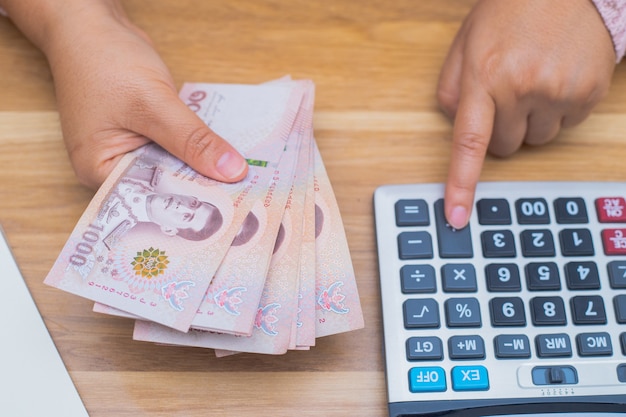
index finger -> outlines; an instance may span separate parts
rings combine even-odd
[[[444,198],[444,208],[447,221],[453,228],[460,229],[467,225],[472,209],[476,186],[479,180],[482,167],[492,134],[495,114],[495,104],[491,96],[483,89],[465,85],[462,89],[457,112],[454,122],[451,154]]]

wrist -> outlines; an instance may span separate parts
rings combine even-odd
[[[60,2],[56,0],[0,0],[0,8],[4,9],[11,19],[24,35],[48,57],[59,46],[66,45],[73,40],[80,40],[81,32],[96,27],[101,23],[106,21],[115,22],[128,21],[124,12],[118,0],[92,0],[87,2],[83,0],[64,0]]]
[[[592,0],[593,3],[603,20],[605,25],[611,36],[616,56],[616,61],[618,62],[622,59],[626,52],[626,0]]]

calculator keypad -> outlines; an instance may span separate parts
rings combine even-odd
[[[606,189],[593,184],[585,186],[563,183],[522,183],[517,188],[505,183],[479,184],[475,209],[468,227],[457,231],[448,225],[443,214],[443,186],[431,184],[380,187],[375,201],[390,402],[539,397],[547,395],[607,395],[626,392],[626,222],[626,199],[613,195],[626,187]],[[571,386],[577,390],[553,391],[562,386]],[[387,205],[395,220],[387,219]],[[594,372],[606,373],[605,377],[591,376]]]

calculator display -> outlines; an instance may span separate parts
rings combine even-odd
[[[455,416],[472,417],[513,415],[582,416],[615,416],[626,411],[626,183],[572,182],[497,182],[479,184],[469,225],[460,231],[450,227],[444,217],[443,184],[386,185],[375,190],[374,203],[381,291],[389,407],[391,416]]]

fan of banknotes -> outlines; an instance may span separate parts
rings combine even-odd
[[[309,80],[283,79],[259,85],[185,83],[180,93],[181,99],[214,131],[226,139],[248,159],[249,173],[240,183],[226,184],[206,178],[153,143],[125,156],[102,186],[81,217],[44,283],[95,301],[94,311],[135,319],[134,339],[158,343],[213,348],[219,357],[238,352],[281,354],[291,349],[307,349],[315,345],[315,338],[362,328],[363,319],[353,268],[338,206],[313,135],[314,84]]]

